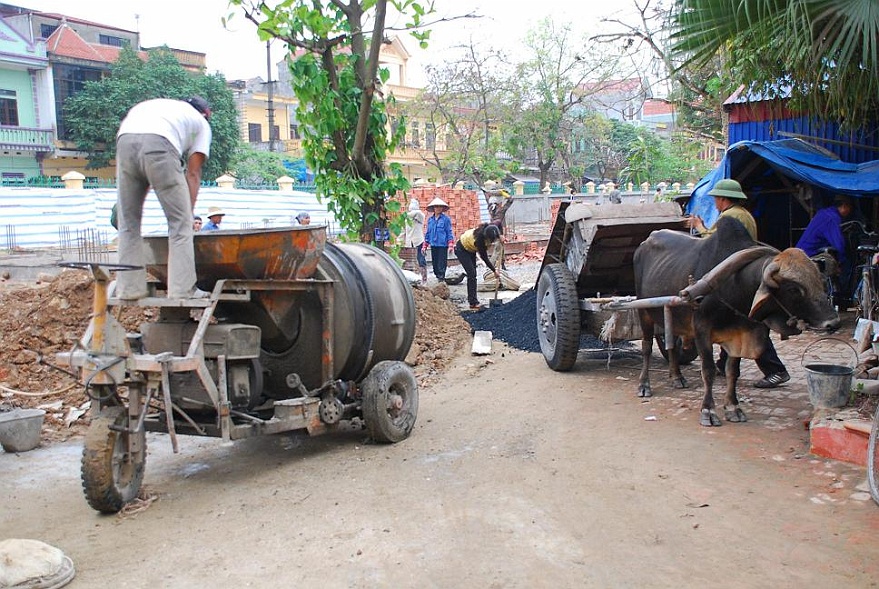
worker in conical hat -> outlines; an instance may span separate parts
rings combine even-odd
[[[431,214],[428,220],[428,225],[423,246],[424,251],[429,247],[431,252],[431,261],[434,274],[439,282],[445,282],[445,277],[449,254],[454,248],[455,240],[450,217],[445,213],[449,208],[448,204],[437,196],[428,204],[427,209]]]
[[[429,212],[433,213],[435,207],[444,207],[446,211],[449,209],[449,205],[439,197],[435,197],[426,207]]]

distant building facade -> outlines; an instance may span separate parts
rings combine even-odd
[[[0,128],[0,172],[3,182],[12,184],[36,176],[58,177],[71,170],[80,171],[90,178],[113,178],[115,169],[86,170],[86,156],[77,150],[65,120],[64,105],[67,99],[81,91],[88,82],[99,81],[108,74],[123,47],[132,47],[145,60],[148,54],[140,49],[139,33],[56,13],[46,13],[0,2]],[[204,71],[205,54],[175,49],[170,49],[184,67],[192,71]]]

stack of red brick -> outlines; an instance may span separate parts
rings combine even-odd
[[[437,196],[449,205],[447,213],[451,219],[454,234],[456,238],[465,231],[476,226],[481,222],[479,196],[474,190],[455,189],[449,186],[429,186],[410,189],[407,195],[407,199],[404,205],[404,210],[408,208],[409,199],[416,198],[419,202],[420,206],[425,215],[429,217],[426,207]]]
[[[456,189],[446,186],[428,186],[409,189],[408,195],[399,194],[397,198],[401,203],[401,210],[407,212],[410,200],[414,198],[418,200],[420,208],[425,214],[425,230],[427,226],[427,220],[431,215],[427,210],[427,206],[434,198],[439,197],[450,206],[447,212],[452,222],[453,232],[456,239],[465,231],[476,226],[481,222],[479,196],[476,192],[470,190]],[[400,250],[400,255],[404,262],[404,269],[416,269],[414,248],[405,247]]]
[[[550,227],[554,226],[556,218],[557,218],[559,210],[562,200],[560,199],[552,199],[550,208],[551,212],[550,218],[552,222]]]

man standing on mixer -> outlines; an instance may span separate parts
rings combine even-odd
[[[150,187],[154,189],[168,222],[168,269],[167,290],[169,298],[203,298],[210,294],[195,288],[196,278],[193,241],[193,212],[200,185],[203,165],[209,155],[212,135],[209,123],[211,108],[204,98],[195,96],[186,100],[156,99],[144,101],[132,107],[122,122],[117,135],[117,169],[119,233],[119,263],[141,267],[142,269],[118,272],[116,294],[120,299],[135,300],[148,296],[141,225],[144,202]],[[185,171],[180,161],[185,161]]]

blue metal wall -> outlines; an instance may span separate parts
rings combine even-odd
[[[834,153],[843,161],[853,163],[860,163],[879,159],[879,129],[874,125],[849,131],[841,132],[838,124],[817,124],[807,116],[793,118],[729,123],[729,145],[742,141],[769,141],[797,137]]]

